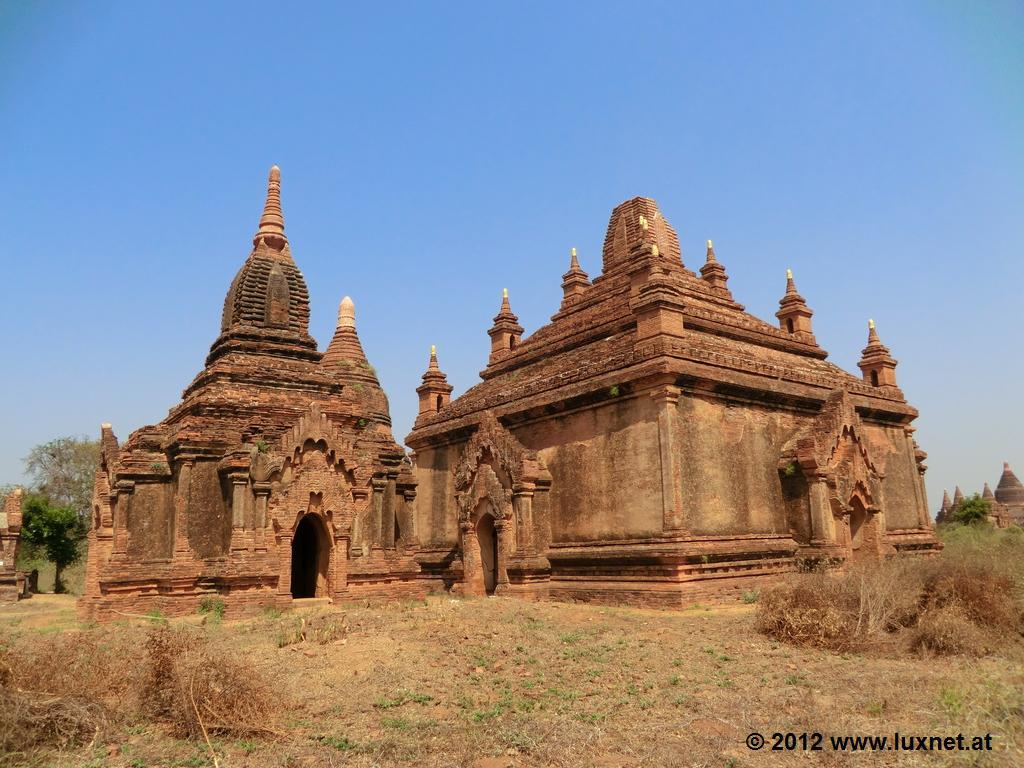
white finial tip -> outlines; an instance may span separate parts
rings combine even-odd
[[[269,172],[269,179],[272,181],[280,181],[280,176],[281,170],[278,165],[274,164],[271,168]]]
[[[786,269],[786,274],[787,280],[792,280],[793,278],[793,273],[791,269]]]
[[[101,423],[101,429],[105,430],[110,429],[112,428],[112,424],[108,422],[105,422]]]
[[[875,329],[875,322],[872,318],[868,320],[868,325],[869,329]]]
[[[340,303],[338,313],[338,327],[355,328],[355,308],[354,303],[350,297],[345,296]]]
[[[708,239],[707,242],[707,248],[710,249],[708,250],[713,249],[713,243],[711,239]]]
[[[503,288],[503,298],[506,299],[508,298],[508,290],[507,288]]]
[[[430,349],[430,353],[431,357],[436,357],[436,345],[431,345]]]

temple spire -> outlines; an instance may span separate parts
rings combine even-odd
[[[488,365],[495,362],[517,346],[524,330],[518,322],[518,318],[511,310],[507,288],[503,289],[501,306],[499,312],[494,318],[494,324],[488,331],[492,344]]]
[[[706,263],[701,267],[700,271],[702,278],[715,292],[732,298],[727,288],[728,277],[724,266],[717,260],[714,249],[712,240],[707,240]]]
[[[590,285],[589,275],[580,267],[577,256],[577,251],[574,246],[570,252],[570,264],[569,269],[563,276],[562,286],[563,290],[563,298],[560,309],[564,309],[578,301],[580,297]]]
[[[896,387],[895,369],[898,362],[891,356],[890,350],[881,342],[873,319],[868,319],[868,344],[862,351],[862,357],[858,364],[861,370],[865,381],[875,387],[884,386]]]
[[[786,275],[786,291],[780,302],[780,308],[776,313],[781,329],[791,334],[799,340],[815,343],[812,328],[811,319],[813,312],[807,305],[805,300],[798,292],[796,288],[792,270],[787,268]]]
[[[354,365],[359,368],[366,368],[369,378],[376,378],[369,375],[368,362],[356,330],[355,313],[355,306],[353,300],[346,295],[339,304],[336,329],[335,333],[322,359],[322,364],[328,368],[350,368]]]
[[[287,244],[287,238],[284,231],[284,219],[281,205],[280,188],[280,168],[275,164],[269,171],[267,197],[257,233],[254,237],[254,246],[258,246],[262,241],[275,250],[282,250]]]
[[[441,371],[438,363],[436,346],[432,345],[430,349],[430,357],[427,369],[422,378],[422,384],[416,390],[419,397],[419,417],[439,411],[450,402],[450,397],[453,387],[447,382],[446,375]]]

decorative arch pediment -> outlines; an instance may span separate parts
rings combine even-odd
[[[535,481],[543,466],[536,453],[525,448],[511,432],[500,423],[492,411],[486,411],[482,414],[478,427],[464,448],[455,470],[455,487],[457,491],[465,491],[473,483],[479,467],[483,464],[491,463],[507,476],[511,485]]]
[[[839,388],[830,394],[817,417],[785,444],[780,457],[780,468],[789,471],[794,463],[808,476],[823,477],[830,490],[834,508],[848,509],[854,497],[859,497],[867,510],[877,509],[879,505],[880,483],[883,473],[872,455],[871,448],[863,436],[864,428],[847,390]]]

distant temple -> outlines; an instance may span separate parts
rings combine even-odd
[[[16,601],[25,591],[25,575],[16,569],[16,562],[19,548],[22,520],[22,507],[24,494],[21,488],[16,488],[5,497],[0,498],[0,603]]]
[[[192,613],[204,598],[221,597],[231,613],[308,598],[414,597],[433,589],[678,607],[698,596],[752,587],[807,560],[837,563],[936,549],[923,486],[924,454],[913,439],[915,411],[895,384],[896,363],[871,322],[858,378],[828,362],[812,331],[812,313],[789,273],[775,327],[750,315],[735,301],[710,241],[699,275],[684,266],[676,234],[651,199],[635,198],[614,209],[604,245],[602,274],[591,280],[572,251],[561,303],[551,322],[526,338],[506,292],[492,326],[484,380],[455,400],[433,349],[419,393],[419,415],[407,442],[415,451],[412,461],[392,437],[388,403],[357,336],[353,302],[342,300],[335,335],[322,354],[308,331],[309,303],[305,281],[292,257],[280,203],[280,172],[275,166],[252,251],[226,293],[221,329],[200,372],[162,423],[137,430],[121,445],[108,424],[102,426],[82,611],[93,618],[156,609],[168,614]]]
[[[591,281],[573,252],[562,284],[564,297],[551,322],[525,338],[506,292],[489,331],[490,353],[480,383],[455,400],[433,352],[419,392],[419,415],[406,441],[415,451],[417,491],[416,521],[423,575],[476,594],[495,592],[539,597],[674,606],[704,594],[751,587],[764,578],[793,568],[797,559],[839,562],[936,549],[923,486],[924,454],[913,439],[915,411],[895,384],[896,363],[871,323],[857,378],[828,362],[812,331],[812,313],[789,272],[775,327],[746,313],[727,287],[727,274],[710,241],[699,275],[684,265],[677,236],[652,199],[633,198],[613,210],[604,243],[602,274]]]
[[[980,497],[989,504],[989,520],[999,528],[1006,528],[1012,525],[1024,527],[1024,486],[1010,468],[1009,463],[1004,462],[1003,471],[994,493],[986,481]],[[943,501],[936,515],[936,524],[952,522],[955,511],[964,499],[964,494],[957,485],[952,502],[948,492],[944,491]]]

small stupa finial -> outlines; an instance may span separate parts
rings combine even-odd
[[[436,345],[431,345],[430,349],[430,353],[431,357],[436,359],[437,354],[437,350]]]
[[[706,263],[714,263],[717,261],[712,240],[708,239],[706,242]]]
[[[875,329],[875,324],[874,320],[869,318],[868,322],[868,326],[869,330],[871,330]]]
[[[508,291],[507,287],[502,289],[503,293],[503,299],[508,299]]]
[[[355,328],[355,309],[353,300],[349,296],[345,296],[340,303],[338,313],[338,318],[337,327],[342,328]]]
[[[787,268],[786,273],[787,280],[793,280],[794,278],[792,269]]]

